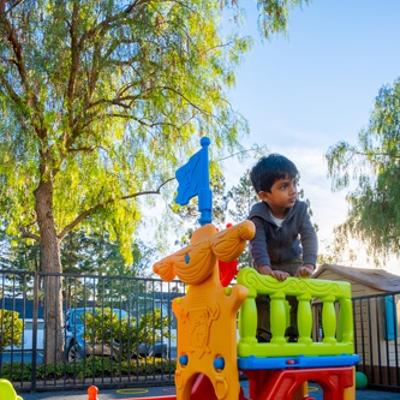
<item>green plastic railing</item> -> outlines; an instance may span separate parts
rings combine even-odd
[[[237,283],[247,287],[249,291],[248,297],[244,302],[239,312],[239,326],[238,357],[248,357],[252,355],[256,357],[281,357],[302,355],[307,356],[333,356],[346,354],[350,355],[354,353],[353,337],[353,320],[351,294],[351,285],[346,282],[341,282],[311,279],[300,279],[291,277],[281,282],[269,276],[259,274],[254,268],[244,268],[237,274]],[[257,321],[257,312],[255,300],[257,294],[265,294],[271,297],[271,308],[270,312],[272,340],[268,343],[258,343],[256,339]],[[297,343],[288,343],[284,335],[288,324],[288,316],[286,296],[296,296],[299,302],[298,313],[298,321],[299,337]],[[322,342],[314,342],[311,337],[313,325],[313,317],[311,301],[314,297],[322,301],[322,317],[320,323],[322,323],[323,338]],[[339,303],[338,316],[335,310],[335,302]]]

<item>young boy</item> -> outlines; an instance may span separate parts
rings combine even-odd
[[[314,270],[316,265],[318,246],[316,233],[309,216],[306,203],[297,199],[297,186],[298,170],[292,161],[279,154],[272,154],[267,157],[262,157],[250,172],[250,178],[255,190],[262,201],[253,205],[250,212],[249,219],[255,224],[256,234],[250,242],[250,251],[255,267],[260,274],[269,275],[282,282],[289,276],[304,278],[310,277]],[[269,296],[259,295],[256,299],[258,317],[257,338],[259,342],[269,342],[271,338],[269,311]],[[291,307],[290,316],[290,325],[285,332],[290,341],[296,341],[298,336],[297,321],[298,300],[290,295],[287,299]]]

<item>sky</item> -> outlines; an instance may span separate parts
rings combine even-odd
[[[320,227],[318,233],[321,251],[330,242],[334,226],[345,221],[348,207],[345,198],[346,192],[332,193],[324,155],[330,146],[344,140],[352,144],[357,144],[358,132],[366,126],[378,92],[383,85],[391,84],[400,74],[400,0],[315,0],[292,11],[286,37],[276,36],[269,41],[262,41],[256,29],[257,8],[253,0],[243,0],[248,2],[246,31],[256,39],[256,43],[238,71],[236,87],[229,94],[231,105],[249,121],[250,135],[243,140],[243,144],[249,148],[254,143],[267,147],[269,152],[281,153],[291,159],[297,166],[301,175],[300,185],[310,202],[313,213],[312,221]],[[244,166],[233,160],[226,161],[228,186],[237,183],[237,178],[257,160],[249,159]],[[397,267],[400,275],[400,260],[392,261],[387,266],[388,270]],[[361,258],[354,266],[374,267]]]

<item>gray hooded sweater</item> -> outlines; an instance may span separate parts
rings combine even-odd
[[[317,235],[310,219],[308,212],[308,208],[307,203],[297,200],[293,207],[289,208],[282,226],[278,227],[271,217],[271,214],[267,203],[260,202],[253,205],[250,212],[249,218],[255,225],[256,229],[256,233],[254,237],[250,242],[250,250],[256,269],[263,265],[274,265],[298,260],[302,260],[303,264],[309,263],[316,266],[318,247]]]

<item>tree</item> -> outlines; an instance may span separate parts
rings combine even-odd
[[[78,274],[82,272],[90,274],[96,273],[100,275],[117,275],[133,277],[142,276],[145,274],[145,270],[151,268],[151,260],[156,252],[156,249],[148,247],[137,237],[130,250],[132,262],[126,263],[119,250],[120,245],[118,241],[111,241],[107,232],[100,234],[95,232],[90,235],[81,230],[72,232],[68,236],[68,240],[64,240],[61,244],[61,258],[65,273]]]
[[[0,228],[0,269],[21,269],[29,271],[38,271],[40,263],[40,249],[38,243],[33,243],[27,244],[26,241],[20,240],[17,235],[7,235],[4,228]]]
[[[350,206],[346,221],[335,229],[338,240],[346,242],[350,237],[354,237],[364,243],[369,255],[374,257],[378,264],[378,257],[386,258],[390,254],[399,254],[400,236],[400,206],[399,202],[400,192],[400,78],[391,85],[386,85],[381,88],[376,98],[374,107],[367,127],[358,134],[358,145],[351,145],[346,142],[340,142],[330,148],[326,155],[329,171],[333,184],[333,190],[350,188],[346,198]]]
[[[1,0],[0,5],[0,107],[3,115],[0,124],[0,177],[1,183],[0,208],[7,223],[7,233],[21,236],[39,242],[41,254],[41,271],[50,273],[45,280],[45,362],[62,359],[61,281],[57,274],[61,273],[60,244],[69,232],[79,225],[84,229],[98,231],[106,228],[112,240],[118,238],[128,263],[133,235],[140,217],[139,196],[158,194],[178,165],[192,153],[202,135],[208,135],[219,149],[223,145],[227,151],[239,147],[239,133],[247,130],[245,121],[230,109],[223,90],[234,84],[234,69],[250,46],[250,39],[242,38],[236,31],[224,36],[220,28],[221,4],[236,11],[235,2],[195,0],[181,2],[177,0],[138,0],[123,2],[116,0],[39,0],[35,2],[19,0]],[[261,15],[260,23],[266,36],[285,27],[290,6],[301,2],[295,0],[259,1]]]

